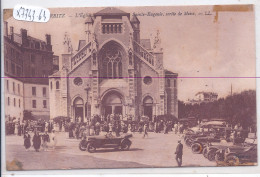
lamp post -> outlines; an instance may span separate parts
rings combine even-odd
[[[89,90],[90,90],[90,87],[89,84],[87,86],[85,89],[87,95],[87,101],[85,105],[85,119],[87,119],[87,116],[88,114],[87,113],[89,110],[88,110],[88,97],[89,97],[88,95],[89,95]],[[86,106],[87,106],[87,110],[86,110]],[[87,112],[86,111],[87,111]]]

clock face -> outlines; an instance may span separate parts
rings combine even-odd
[[[82,78],[78,77],[77,76],[74,80],[74,84],[78,86],[82,85],[83,81]]]

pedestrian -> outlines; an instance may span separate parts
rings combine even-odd
[[[50,139],[47,131],[44,131],[46,132],[42,135],[42,139],[43,143],[42,142],[43,151],[47,151],[48,146],[47,143],[50,142]]]
[[[148,127],[146,123],[144,125],[144,133],[143,137],[144,139],[146,135],[148,138]]]
[[[53,150],[55,149],[57,142],[57,138],[55,132],[55,130],[52,130],[52,132],[50,136],[50,140]]]
[[[112,132],[113,130],[113,126],[110,122],[108,125],[109,129],[109,132]]]
[[[183,150],[183,143],[182,145],[181,140],[178,141],[178,146],[177,144],[175,155],[176,153],[176,160],[178,164],[179,168],[182,164],[182,160]]]
[[[35,131],[35,132],[32,142],[33,140],[33,145],[36,152],[40,152],[39,151],[41,144],[41,137],[38,132],[39,131]]]
[[[31,146],[31,138],[27,130],[24,135],[24,146],[26,150],[27,152]]]
[[[18,125],[19,127],[18,123],[15,123],[15,127],[14,134],[18,136]]]
[[[20,123],[18,125],[18,136],[21,136],[22,131],[20,130],[22,129]]]
[[[45,125],[45,132],[49,132],[48,131],[49,124],[46,120]]]
[[[178,132],[178,125],[177,122],[174,126],[175,132],[176,135]]]

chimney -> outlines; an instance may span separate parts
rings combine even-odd
[[[6,21],[4,21],[4,36],[8,36],[8,22]]]
[[[46,37],[46,41],[47,45],[51,45],[51,35],[47,34],[45,35]]]
[[[22,40],[22,45],[26,45],[25,46],[28,44],[27,39],[27,30],[25,29],[21,29],[20,32],[21,32]]]
[[[11,39],[13,42],[14,38],[14,27],[12,26],[10,26],[10,31]]]

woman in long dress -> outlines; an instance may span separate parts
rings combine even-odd
[[[55,132],[55,130],[52,130],[52,132],[50,136],[50,140],[53,150],[55,149],[57,142],[57,138]]]
[[[31,140],[30,142],[31,138],[28,132],[26,131],[24,135],[24,146],[27,152],[28,150],[31,146]]]
[[[40,152],[39,151],[41,144],[41,137],[38,132],[39,131],[36,131],[34,136],[33,139],[33,145],[36,152]]]
[[[17,135],[18,135],[18,126],[19,126],[17,122],[15,125],[15,129],[14,134]]]

